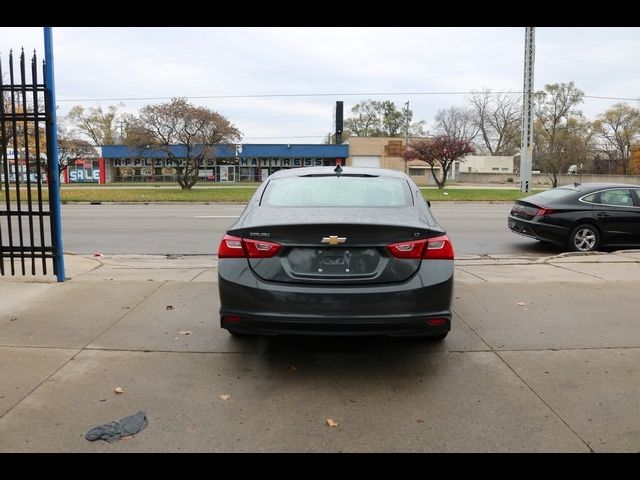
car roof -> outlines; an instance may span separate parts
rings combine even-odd
[[[277,171],[269,177],[273,179],[278,178],[302,176],[315,175],[327,175],[336,174],[334,166],[325,166],[321,167],[309,167],[285,169]],[[367,167],[357,167],[343,166],[341,174],[347,175],[368,175],[384,177],[391,177],[404,179],[407,178],[405,173],[395,170]]]
[[[600,182],[596,183],[594,182],[592,183],[575,183],[571,184],[561,185],[557,188],[572,188],[579,192],[595,191],[610,188],[640,188],[640,185],[622,183],[608,182]]]

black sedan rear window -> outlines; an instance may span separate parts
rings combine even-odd
[[[412,204],[411,194],[407,182],[399,178],[385,177],[364,177],[343,175],[339,176],[329,176],[301,177],[290,177],[274,179],[269,182],[261,201],[261,205],[289,207],[337,207],[341,206],[362,207],[404,207]]]
[[[577,190],[573,188],[562,187],[558,187],[539,193],[535,195],[536,199],[549,201],[550,200],[555,200],[569,197],[577,192]]]

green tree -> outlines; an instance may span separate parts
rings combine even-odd
[[[345,120],[345,130],[348,130],[352,136],[365,137],[397,137],[406,135],[407,121],[409,126],[409,133],[413,136],[424,136],[424,121],[412,123],[413,115],[413,110],[399,109],[394,102],[388,101],[375,101],[370,99],[361,102],[351,108],[351,116]]]

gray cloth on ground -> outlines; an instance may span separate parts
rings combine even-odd
[[[94,427],[85,434],[85,438],[90,441],[102,439],[110,443],[114,442],[124,437],[133,435],[144,429],[149,424],[144,411],[139,411],[134,414],[109,423]]]

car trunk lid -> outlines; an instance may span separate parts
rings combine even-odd
[[[275,243],[283,246],[273,258],[249,258],[248,262],[254,273],[264,280],[289,283],[385,283],[405,281],[415,273],[420,265],[421,259],[395,258],[385,247],[392,243],[423,239],[438,236],[444,233],[437,225],[430,225],[427,218],[420,218],[413,206],[400,208],[319,208],[295,209],[258,207],[238,225],[227,232],[238,237]]]

